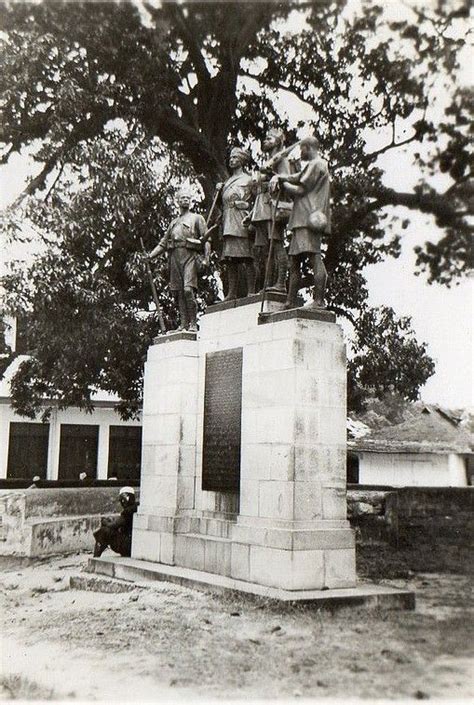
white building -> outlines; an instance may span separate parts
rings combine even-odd
[[[90,479],[106,479],[112,477],[137,480],[140,476],[141,448],[141,419],[134,421],[122,421],[114,410],[119,399],[99,391],[93,398],[95,409],[92,415],[74,407],[63,410],[53,409],[51,416],[45,424],[39,419],[33,420],[17,415],[10,406],[10,383],[21,362],[28,357],[21,353],[21,332],[17,327],[16,321],[12,321],[6,341],[14,352],[12,357],[3,361],[8,364],[2,376],[0,370],[0,479],[9,478],[31,479],[35,475],[47,480],[78,480],[80,472],[86,472]]]
[[[471,483],[472,465],[472,440],[470,434],[460,425],[438,410],[428,408],[417,417],[393,426],[388,426],[348,442],[348,448],[353,458],[356,457],[358,462],[358,484],[369,485],[443,487],[462,487]]]

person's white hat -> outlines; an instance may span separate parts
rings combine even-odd
[[[126,494],[124,493],[135,495],[135,491],[132,487],[128,486],[124,486],[126,487],[122,487],[119,492],[119,495]]]

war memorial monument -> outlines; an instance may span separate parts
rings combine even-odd
[[[217,590],[229,589],[273,599],[321,603],[336,602],[413,608],[414,593],[356,581],[355,535],[347,519],[346,492],[346,354],[342,330],[323,302],[327,277],[321,253],[321,242],[331,231],[329,170],[314,136],[300,141],[301,163],[288,158],[295,145],[285,149],[282,132],[272,129],[263,143],[266,161],[256,176],[247,171],[250,155],[239,146],[230,150],[228,181],[217,186],[213,207],[220,208],[221,261],[227,275],[226,299],[208,307],[196,326],[195,294],[199,256],[208,262],[209,246],[206,229],[211,223],[192,213],[187,193],[179,195],[180,216],[172,221],[164,238],[150,254],[152,259],[168,250],[171,288],[181,315],[179,330],[158,335],[148,351],[144,379],[143,434],[140,508],[134,519],[131,558],[97,558],[90,561],[89,570],[131,580],[154,578]],[[306,259],[314,278],[313,299],[300,305],[301,267]],[[246,283],[246,295],[238,297],[238,279]],[[285,231],[290,237],[288,252],[284,245]]]

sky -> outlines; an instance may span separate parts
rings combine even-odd
[[[473,278],[466,279],[451,288],[435,284],[429,286],[424,275],[414,276],[414,246],[421,245],[428,240],[435,240],[440,234],[429,217],[410,211],[410,225],[403,233],[401,257],[394,259],[388,259],[378,264],[366,267],[364,273],[367,279],[370,305],[391,305],[399,316],[409,315],[418,340],[426,342],[428,353],[436,362],[436,372],[421,391],[421,396],[424,401],[453,408],[473,406]],[[385,185],[406,190],[415,183],[419,175],[413,167],[410,152],[405,148],[383,154],[379,162],[386,171]],[[13,155],[8,164],[0,169],[0,209],[12,202],[24,187],[32,163],[26,156]],[[283,99],[286,111],[292,119],[304,117],[301,113],[302,107],[285,95]],[[465,62],[464,80],[472,83],[470,55]],[[10,255],[16,256],[15,251],[10,251]],[[375,142],[370,149],[377,148]]]

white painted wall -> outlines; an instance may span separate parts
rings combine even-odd
[[[61,411],[53,410],[50,420],[47,478],[52,480],[57,479],[58,473],[60,438],[60,430],[61,424],[91,424],[99,426],[97,479],[107,479],[107,475],[109,440],[109,426],[141,426],[141,421],[122,421],[114,411],[112,407],[97,407],[91,415],[76,408],[71,408]],[[18,422],[22,423],[37,422],[18,415],[11,408],[7,400],[0,402],[0,478],[7,478],[7,471],[9,436],[9,422]]]
[[[467,475],[466,462],[463,456],[453,453],[448,456],[448,460],[450,481],[450,486],[463,486],[467,485]]]
[[[359,457],[359,483],[398,486],[423,486],[427,487],[458,486],[467,486],[467,481],[464,458],[456,454],[412,453],[390,453],[360,452]]]

